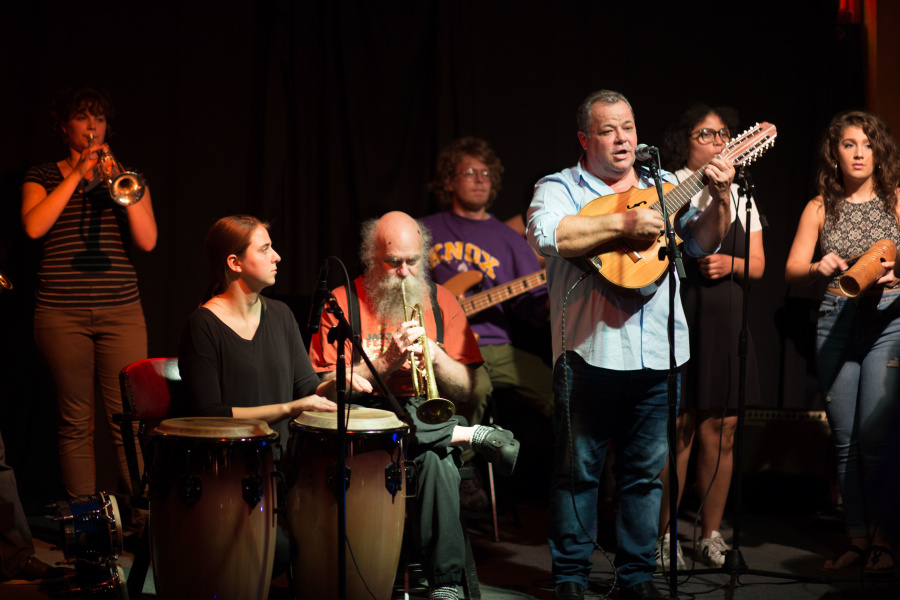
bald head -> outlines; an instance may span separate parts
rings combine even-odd
[[[416,248],[417,253],[422,247],[422,236],[417,222],[405,212],[394,211],[386,214],[379,219],[377,223],[375,239],[376,251],[381,250],[388,252],[397,248]]]
[[[431,242],[430,231],[422,224],[405,213],[397,210],[386,214],[379,219],[364,222],[361,229],[362,243],[360,250],[360,257],[367,270],[370,271],[386,258],[401,258],[405,260],[418,258],[420,263],[427,255]]]
[[[375,313],[388,322],[402,322],[403,303],[400,297],[400,283],[405,280],[408,298],[412,304],[428,302],[428,291],[426,271],[426,262],[431,242],[430,230],[404,212],[395,211],[386,214],[379,219],[365,222],[362,227],[362,243],[360,255],[366,268],[365,283],[369,299],[374,305]]]

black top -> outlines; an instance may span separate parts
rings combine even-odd
[[[310,364],[308,353],[303,343],[297,322],[286,304],[266,298],[258,328],[252,340],[244,339],[206,308],[198,308],[189,318],[182,333],[179,351],[179,371],[186,385],[188,405],[176,407],[178,415],[233,417],[231,406],[249,407],[288,402],[314,393],[320,381]],[[279,434],[282,445],[287,443],[288,421],[284,420],[271,426]]]

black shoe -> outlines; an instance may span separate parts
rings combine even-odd
[[[481,441],[472,447],[476,452],[482,455],[496,467],[500,476],[509,477],[514,469],[519,451],[520,443],[515,439],[511,431],[501,429],[494,425]]]
[[[661,594],[652,581],[645,581],[628,588],[622,589],[619,596],[620,600],[652,600],[663,599],[666,597]]]
[[[555,588],[552,598],[552,600],[583,600],[584,596],[584,587],[576,582],[570,581],[558,584]]]

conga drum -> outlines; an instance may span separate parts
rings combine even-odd
[[[401,548],[406,498],[401,491],[403,478],[403,449],[408,427],[391,412],[375,409],[352,407],[349,411],[346,444],[346,465],[350,470],[349,483],[346,491],[347,577],[347,598],[390,599]],[[338,597],[337,508],[337,413],[306,411],[290,423],[290,436],[284,460],[289,485],[285,506],[291,543],[294,586],[297,597],[329,599]]]
[[[272,448],[278,436],[264,421],[248,419],[198,417],[165,420],[149,434],[151,452],[149,522],[153,574],[158,597],[168,599],[264,600],[268,597],[276,539],[276,494]]]

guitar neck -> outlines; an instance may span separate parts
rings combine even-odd
[[[537,287],[546,283],[546,271],[542,270],[537,272],[514,280],[490,289],[472,295],[460,300],[461,307],[466,315],[468,317],[500,303],[525,293]]]
[[[705,187],[703,180],[705,166],[693,173],[678,185],[663,195],[667,212],[671,217],[686,204],[690,202],[693,197]],[[661,208],[658,200],[651,207],[661,213]]]

